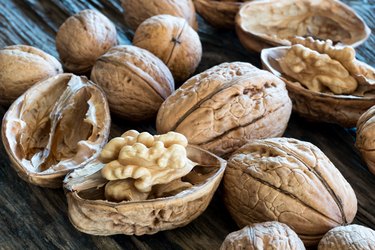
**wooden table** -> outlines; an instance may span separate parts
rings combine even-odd
[[[70,223],[67,216],[67,203],[62,189],[55,190],[37,187],[22,181],[11,167],[2,144],[0,146],[0,249],[139,249],[217,249],[228,233],[238,229],[223,205],[219,189],[207,210],[197,219],[185,227],[169,231],[160,232],[154,235],[141,237],[118,235],[110,237],[99,237],[80,233]],[[124,25],[121,8],[119,1],[109,0],[0,0],[0,47],[15,44],[31,44],[57,57],[54,40],[58,28],[68,16],[87,8],[98,9],[116,24],[121,44],[130,44],[131,34]],[[323,150],[347,179],[355,191],[358,199],[358,212],[354,222],[375,229],[375,178],[367,169],[354,145],[355,139],[355,130],[347,130],[335,125],[319,123],[311,123],[293,114],[285,136],[292,137],[311,142]],[[247,61],[259,66],[259,55],[247,52],[240,44],[233,31],[219,31],[212,28],[201,19],[199,32],[203,45],[204,54],[198,72],[225,61]],[[374,34],[375,20],[375,0],[344,1],[354,8],[365,20]],[[115,117],[110,135],[115,136],[130,128],[154,132],[154,124],[133,124]],[[358,58],[373,66],[375,65],[375,37],[373,34],[366,43],[358,48]],[[0,118],[6,111],[6,107],[0,107]]]

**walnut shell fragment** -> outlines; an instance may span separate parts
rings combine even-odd
[[[126,45],[111,48],[107,53],[98,58],[91,72],[91,80],[102,87],[107,96],[111,112],[121,116],[127,119],[136,121],[145,120],[154,117],[163,101],[171,94],[174,89],[174,82],[172,74],[164,63],[154,55],[148,51],[134,46]]]
[[[190,26],[196,30],[198,30],[198,23],[196,18],[196,14],[193,2],[192,0],[162,0],[164,1],[156,0],[122,0],[122,6],[124,10],[124,15],[125,21],[128,27],[135,31],[142,22],[147,19],[153,16],[157,15],[166,14],[186,19]]]
[[[0,104],[9,105],[29,88],[37,82],[59,74],[63,72],[61,65],[57,59],[41,50],[31,46],[22,45],[7,46],[0,50]]]
[[[339,124],[345,127],[351,127],[355,126],[360,116],[368,109],[375,104],[375,70],[370,66],[355,59],[355,52],[352,47],[344,46],[333,46],[331,41],[320,41],[309,38],[305,39],[301,38],[295,38],[290,40],[299,47],[303,46],[308,49],[307,56],[312,50],[315,55],[318,54],[324,56],[325,60],[334,61],[334,64],[338,64],[345,69],[344,74],[334,70],[330,66],[328,71],[318,69],[305,63],[311,59],[296,59],[297,64],[293,65],[284,59],[291,47],[287,46],[265,49],[261,53],[261,59],[263,67],[284,81],[285,81],[288,92],[293,102],[293,110],[302,116],[314,120]],[[305,74],[298,73],[300,76],[293,75],[287,68],[295,68],[297,73],[301,71],[310,72],[308,77],[304,77],[304,80],[311,79],[311,86],[305,87],[306,83],[301,83],[297,78],[305,76]],[[316,65],[324,64],[324,62],[317,60]],[[340,78],[341,84],[336,84],[338,83]]]
[[[83,166],[97,157],[108,138],[110,125],[110,118],[108,105],[104,93],[94,84],[84,77],[80,77],[70,74],[61,74],[39,83],[33,86],[13,103],[3,118],[2,131],[2,140],[14,168],[20,177],[26,181],[41,186],[55,188],[61,187],[63,178],[68,171]]]
[[[231,63],[224,63],[207,70],[189,79],[166,100],[159,109],[156,125],[158,133],[162,134],[170,131],[174,131],[184,134],[191,144],[197,145],[220,156],[228,155],[251,139],[273,137],[282,135],[287,125],[291,111],[291,103],[283,81],[265,71],[260,70],[248,63],[235,62]]]
[[[304,250],[305,248],[303,243],[296,233],[292,230],[285,224],[275,221],[271,221],[273,222],[268,222],[252,224],[251,226],[247,226],[240,230],[235,232],[230,233],[225,239],[220,249],[223,250],[238,250],[242,249],[255,250],[259,249],[276,250],[282,249],[285,250]]]
[[[185,19],[168,15],[158,15],[145,20],[137,29],[134,35],[133,41],[133,45],[147,50],[151,52],[163,61],[169,68],[176,82],[180,82],[186,80],[196,69],[201,61],[202,53],[202,45],[200,41],[198,33],[190,27]]]
[[[273,139],[255,140],[247,144],[235,152],[228,161],[228,165],[224,178],[224,201],[233,218],[240,227],[256,223],[275,220],[286,224],[295,231],[307,246],[317,244],[326,232],[335,227],[352,222],[357,211],[357,200],[354,192],[350,185],[322,151],[312,144],[289,138],[271,138]]]
[[[133,201],[111,202],[105,200],[103,186],[109,181],[102,177],[100,171],[103,166],[103,163],[90,164],[69,174],[64,181],[68,203],[68,212],[71,223],[80,231],[90,234],[99,235],[110,235],[119,234],[134,235],[153,234],[163,230],[167,230],[184,226],[199,216],[207,207],[223,176],[226,165],[226,161],[210,153],[195,146],[188,145],[187,150],[189,159],[199,164],[186,176],[186,180],[193,184],[193,186],[175,195],[169,197],[150,199],[143,201]]]
[[[70,71],[76,73],[85,73],[90,71],[96,60],[99,57],[105,53],[112,47],[118,45],[116,29],[114,25],[106,16],[95,10],[88,9],[80,12],[68,18],[60,27],[57,33],[56,40],[56,47],[59,54],[60,58],[63,63],[65,68]]]
[[[306,0],[264,0],[262,1],[254,1],[244,4],[239,11],[236,18],[236,30],[239,38],[243,46],[247,49],[259,52],[264,48],[286,45],[290,45],[290,38],[297,36],[311,36],[323,40],[329,39],[335,42],[355,47],[363,43],[369,36],[371,31],[362,19],[348,6],[337,0],[318,0],[314,1]]]

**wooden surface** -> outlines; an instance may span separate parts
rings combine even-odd
[[[118,235],[110,237],[97,237],[80,233],[68,221],[66,200],[62,189],[55,190],[36,187],[21,180],[12,168],[2,145],[0,146],[0,249],[218,249],[226,234],[238,229],[223,205],[219,190],[208,208],[201,216],[186,227],[141,237]],[[0,0],[0,47],[16,44],[31,44],[57,57],[54,40],[57,29],[67,17],[81,10],[88,8],[98,9],[113,21],[117,27],[121,44],[130,44],[132,33],[127,30],[123,22],[122,11],[119,1],[108,0]],[[292,137],[311,142],[321,148],[339,169],[355,190],[358,200],[358,212],[354,222],[375,229],[375,178],[367,169],[354,146],[355,130],[346,130],[336,125],[309,122],[293,114],[285,136]],[[233,31],[219,31],[212,28],[200,19],[199,33],[203,44],[204,54],[198,72],[225,61],[247,61],[259,66],[259,55],[244,51]],[[374,34],[375,20],[375,1],[371,0],[363,1],[344,1],[354,8],[364,19]],[[371,35],[368,41],[358,48],[358,58],[373,66],[375,65],[375,36]],[[111,135],[114,136],[129,128],[133,128],[154,132],[154,124],[131,124],[124,120],[114,118]],[[0,107],[0,118],[6,111],[6,107]]]

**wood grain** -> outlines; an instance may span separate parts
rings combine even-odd
[[[223,205],[219,189],[207,210],[197,219],[185,227],[148,236],[141,237],[118,235],[110,237],[99,237],[83,234],[74,229],[68,220],[66,199],[62,189],[55,190],[36,187],[21,180],[12,168],[2,145],[0,145],[0,204],[0,249],[151,249],[218,249],[227,234],[238,229]],[[120,44],[130,44],[132,34],[124,25],[121,6],[118,0],[0,0],[0,47],[15,44],[31,44],[57,57],[54,40],[58,28],[68,16],[86,8],[97,9],[107,16],[117,25]],[[285,135],[311,142],[323,150],[348,180],[356,192],[359,207],[355,222],[375,229],[375,178],[367,169],[354,146],[355,130],[346,130],[336,125],[312,123],[293,115]],[[197,72],[226,61],[247,61],[259,66],[259,55],[245,51],[232,31],[223,31],[215,30],[199,18],[200,27],[199,32],[203,45],[203,58]],[[365,20],[374,33],[375,24],[375,0],[357,1],[344,1],[354,8]],[[127,121],[114,117],[110,136],[117,136],[127,129],[133,128],[154,133],[154,122],[139,124],[132,124]],[[358,48],[358,58],[374,67],[375,61],[375,36],[371,35],[368,41]],[[0,107],[0,118],[6,111],[7,107]]]

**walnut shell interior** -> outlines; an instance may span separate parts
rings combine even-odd
[[[171,229],[183,226],[189,223],[200,215],[207,207],[222,178],[226,165],[226,161],[198,147],[189,145],[187,148],[188,158],[193,161],[199,164],[187,175],[183,177],[183,181],[192,183],[192,187],[171,196],[141,201],[133,201],[111,202],[104,199],[104,185],[109,181],[102,177],[100,171],[104,164],[98,162],[90,164],[67,175],[64,184],[68,201],[68,212],[70,220],[77,229],[88,234],[101,235],[110,235],[119,234],[134,235],[153,234],[159,231]]]
[[[13,166],[18,173],[20,177],[31,183],[48,187],[61,187],[63,177],[70,170],[84,165],[96,157],[108,139],[110,123],[109,108],[103,92],[85,77],[80,77],[70,74],[61,74],[55,77],[50,78],[32,87],[15,101],[4,116],[2,128],[2,139]]]

